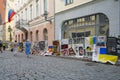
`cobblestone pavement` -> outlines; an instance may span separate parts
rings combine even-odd
[[[55,57],[39,56],[35,56],[31,55],[31,58],[27,58],[25,54],[21,53],[18,53],[17,56],[13,56],[13,53],[7,51],[3,53],[0,53],[0,80],[120,80],[120,66],[110,65],[109,65],[98,63],[84,61],[72,59],[67,59]]]

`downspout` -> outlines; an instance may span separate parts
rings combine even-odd
[[[119,3],[119,35],[118,35],[120,38],[120,0]]]
[[[55,39],[55,0],[54,1],[54,11],[53,16],[54,14],[54,41]]]

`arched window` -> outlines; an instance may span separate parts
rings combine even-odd
[[[15,39],[18,43],[17,39],[17,35],[16,34]]]
[[[30,33],[30,41],[34,40],[32,38],[32,30]]]
[[[18,42],[20,42],[20,35],[18,35]]]
[[[21,41],[23,41],[23,37],[24,37],[22,33],[21,38],[22,38]]]
[[[38,43],[39,39],[39,31],[37,29],[36,34],[36,40]]]
[[[43,32],[44,36],[44,40],[48,40],[48,32],[46,28],[45,28]]]

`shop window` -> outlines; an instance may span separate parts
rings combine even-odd
[[[64,32],[64,40],[66,37],[66,32]]]
[[[90,35],[91,31],[86,31],[84,32],[72,32],[71,35],[72,33],[72,38],[85,37],[91,36]]]
[[[89,16],[80,17],[73,19],[67,20],[63,23],[62,30],[63,30],[62,32],[63,36],[62,34],[63,38],[65,34],[63,33],[66,32],[67,32],[66,36],[68,39],[70,35],[71,38],[71,35],[74,39],[75,36],[83,37],[94,36],[94,35],[101,36],[108,36],[109,34],[109,20],[107,16],[101,13],[97,13],[99,14],[87,15]],[[87,29],[87,33],[86,31]],[[74,32],[76,33],[73,33]]]
[[[105,15],[100,14],[99,17],[99,19],[100,23],[104,24],[105,22]]]

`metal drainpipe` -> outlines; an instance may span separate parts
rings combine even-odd
[[[54,41],[55,39],[55,0],[54,1],[54,14],[53,12],[54,16]]]
[[[120,35],[120,0],[119,2],[119,37]]]

